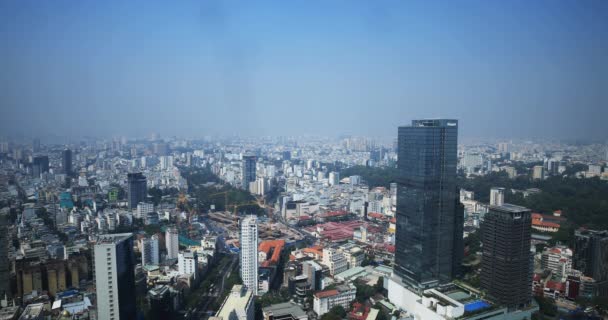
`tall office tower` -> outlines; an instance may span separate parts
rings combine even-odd
[[[603,297],[608,297],[608,230],[599,231],[591,230],[577,230],[575,233],[575,239],[573,263],[573,268],[582,271],[584,275],[592,278],[596,281],[597,287],[596,295]]]
[[[150,238],[146,238],[142,239],[142,265],[159,265],[160,262],[159,257],[159,243],[158,236],[154,235]]]
[[[33,158],[32,165],[32,173],[35,178],[39,178],[41,174],[49,171],[49,161],[48,156],[37,156]]]
[[[4,298],[6,293],[6,296],[11,297],[10,284],[10,265],[8,257],[8,215],[0,213],[0,261],[3,261],[0,264],[0,298]]]
[[[457,217],[461,212],[456,207],[459,197],[456,184],[458,120],[413,120],[411,126],[398,127],[398,173],[397,182],[396,245],[394,273],[417,292],[450,281],[459,270],[454,270],[454,266],[459,265],[462,254],[458,252],[462,238],[462,226],[458,226],[464,217]]]
[[[133,240],[131,232],[122,234],[116,234],[100,235],[94,247],[95,279],[96,285],[98,319],[118,320],[119,319],[136,319],[135,284],[135,264],[133,250]]]
[[[334,186],[335,185],[339,185],[339,183],[340,177],[339,172],[335,172],[333,171],[329,173],[328,181],[330,185]]]
[[[256,164],[257,158],[253,155],[243,155],[242,160],[242,187],[247,190],[249,187],[249,183],[256,180]]]
[[[166,259],[176,259],[178,258],[179,248],[179,234],[176,228],[169,228],[165,233],[165,242],[167,253]]]
[[[283,160],[291,160],[291,151],[284,151],[283,150],[282,155]]]
[[[530,249],[531,243],[531,213],[529,209],[509,204],[504,204],[500,206],[489,206],[489,212],[485,214],[484,221],[482,225],[482,258],[481,287],[487,293],[487,297],[497,303],[512,309],[520,308],[530,304],[532,297],[532,280],[531,253]]]
[[[72,152],[70,149],[66,149],[62,151],[62,164],[63,172],[67,175],[71,175],[73,171],[72,166]]]
[[[156,143],[153,145],[153,149],[154,153],[158,156],[167,156],[169,153],[169,146],[168,144],[163,142],[158,142],[160,143]]]
[[[538,165],[533,167],[533,173],[532,178],[535,180],[540,180],[544,179],[544,168],[542,165]]]
[[[35,152],[39,152],[40,150],[40,139],[38,138],[34,138],[32,142],[32,151]]]
[[[509,143],[505,142],[502,142],[498,144],[498,152],[503,155],[508,153],[509,151]]]
[[[128,196],[128,200],[129,208],[132,209],[136,208],[138,204],[146,199],[147,193],[147,180],[145,176],[140,172],[138,173],[128,173],[128,191],[127,189]]]
[[[240,257],[240,263],[241,267],[240,274],[244,285],[256,295],[258,294],[258,231],[257,218],[254,214],[246,217],[241,220],[240,244],[241,244]]]
[[[504,194],[505,188],[494,187],[492,189],[491,187],[490,198],[490,205],[499,206],[503,205],[504,203]]]

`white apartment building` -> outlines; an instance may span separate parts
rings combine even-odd
[[[173,228],[169,228],[165,233],[165,241],[167,253],[167,259],[176,259],[178,258],[179,248],[179,237],[177,229]]]
[[[333,248],[324,248],[323,251],[323,258],[322,263],[327,266],[330,270],[330,274],[333,278],[333,276],[347,270],[348,268],[348,260],[344,257],[343,253]]]
[[[121,319],[134,319],[136,315],[135,286],[134,273],[135,264],[133,254],[133,239],[131,233],[120,234],[100,235],[94,247],[95,282],[96,286],[98,319],[116,320]]]
[[[192,274],[194,279],[198,278],[197,277],[198,257],[196,252],[187,251],[178,253],[178,271],[180,275]]]
[[[150,238],[146,238],[142,239],[142,263],[145,267],[145,265],[157,265],[160,263],[159,254],[159,241],[158,236],[154,235]]]
[[[240,252],[241,278],[243,280],[243,284],[250,290],[252,290],[254,295],[258,295],[258,231],[257,218],[255,215],[251,215],[244,218],[241,222],[240,242],[241,246]]]
[[[317,292],[314,295],[313,305],[313,309],[317,316],[319,317],[328,312],[335,306],[342,306],[346,310],[348,310],[351,302],[355,299],[356,293],[356,288],[353,284],[349,284],[339,285],[334,289]]]
[[[136,214],[136,218],[141,219],[145,219],[147,216],[147,214],[154,211],[154,205],[151,203],[141,202],[137,204]]]

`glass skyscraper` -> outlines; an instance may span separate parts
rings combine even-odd
[[[420,291],[444,283],[450,282],[458,271],[461,259],[463,210],[459,203],[456,183],[458,120],[436,119],[438,120],[413,120],[411,126],[403,126],[398,128],[398,158],[396,247],[394,273],[405,283]]]
[[[242,160],[242,188],[249,191],[249,183],[255,181],[256,181],[256,167],[257,157],[253,155],[243,155]]]
[[[128,202],[129,208],[132,209],[137,208],[138,203],[145,201],[147,194],[147,180],[145,176],[140,172],[136,173],[128,173],[128,187],[127,185]]]
[[[481,228],[483,246],[482,250],[481,287],[486,294],[487,298],[511,309],[526,307],[532,299],[532,286],[533,256],[530,251],[531,243],[531,213],[529,209],[511,204],[504,204],[499,206],[489,206],[489,212],[485,214]]]
[[[63,172],[67,175],[71,175],[72,173],[72,152],[70,149],[66,149],[62,151],[62,164]]]

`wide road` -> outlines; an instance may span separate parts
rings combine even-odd
[[[229,254],[231,260],[227,267],[213,270],[211,271],[219,271],[220,275],[213,284],[213,289],[212,289],[204,294],[199,304],[197,305],[193,314],[189,319],[206,319],[209,317],[214,315],[217,310],[208,310],[210,305],[214,305],[217,300],[221,298],[226,290],[230,290],[232,288],[225,288],[225,282],[230,275],[238,266],[238,255],[234,254]]]

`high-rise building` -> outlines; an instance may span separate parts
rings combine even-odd
[[[66,175],[70,175],[73,173],[72,166],[72,152],[70,149],[66,149],[62,151],[62,165],[63,171]]]
[[[4,261],[0,265],[0,297],[2,298],[6,295],[11,298],[10,283],[10,266],[8,256],[8,215],[0,213],[0,261]]]
[[[509,151],[509,143],[507,142],[502,142],[498,143],[498,152],[503,155],[508,153]]]
[[[240,242],[241,246],[240,255],[240,264],[241,268],[240,273],[243,284],[256,295],[258,294],[258,229],[257,218],[254,214],[241,219]]]
[[[159,240],[157,235],[154,235],[150,238],[146,238],[142,239],[142,265],[159,265],[160,261],[159,256]]]
[[[135,284],[135,264],[133,250],[133,239],[132,234],[128,233],[116,234],[100,235],[94,247],[95,279],[96,285],[98,319],[118,320],[119,319],[136,319]]]
[[[283,160],[291,160],[291,151],[284,151],[283,150],[282,155]]]
[[[510,309],[519,309],[530,304],[532,297],[532,274],[531,231],[532,218],[530,210],[526,208],[509,204],[504,204],[500,206],[489,206],[489,212],[485,214],[482,226],[482,258],[481,287],[486,293],[489,299]]]
[[[146,219],[146,218],[148,214],[149,213],[154,211],[154,203],[140,202],[137,205],[136,216],[137,218],[142,219]]]
[[[165,233],[165,242],[167,254],[166,258],[169,259],[176,259],[178,258],[179,248],[179,236],[178,232],[176,228],[168,228]]]
[[[467,172],[470,173],[474,172],[483,166],[483,157],[480,153],[476,152],[465,153],[463,160],[463,167],[466,168]]]
[[[490,198],[490,205],[499,206],[503,205],[504,203],[504,194],[505,188],[494,187],[492,189],[491,187]]]
[[[573,262],[573,268],[582,271],[585,276],[593,278],[597,285],[596,295],[604,297],[608,297],[608,230],[599,231],[593,230],[577,230],[575,233],[575,240]]]
[[[40,150],[40,144],[41,146],[40,139],[38,138],[34,138],[32,142],[32,151],[35,152],[39,152]]]
[[[322,272],[323,268],[319,264],[312,260],[308,261],[304,261],[302,264],[302,274],[307,276],[307,280],[310,286],[310,289],[313,291],[321,290],[322,286]]]
[[[329,173],[328,181],[330,186],[331,184],[332,186],[336,185],[340,185],[339,184],[340,177],[339,172],[335,172],[333,171]]]
[[[194,279],[198,278],[197,277],[198,257],[196,252],[187,251],[178,253],[178,271],[180,275],[191,274]]]
[[[243,155],[242,160],[242,187],[247,190],[249,187],[249,183],[256,180],[256,164],[257,160],[256,156],[252,155]]]
[[[169,153],[169,145],[166,143],[163,142],[153,143],[153,149],[154,153],[158,156],[167,156]]]
[[[464,213],[457,206],[459,199],[456,183],[458,120],[413,120],[411,126],[399,127],[398,158],[396,232],[396,246],[394,272],[402,281],[418,291],[451,281],[457,271],[462,253],[458,252],[462,246],[462,223]]]
[[[145,176],[140,172],[136,173],[128,173],[128,184],[127,188],[129,209],[135,209],[139,203],[145,201],[147,194],[147,180]]]
[[[532,178],[535,180],[540,180],[544,179],[544,168],[542,165],[538,165],[533,167],[533,173]]]
[[[32,172],[34,177],[39,178],[42,173],[49,172],[49,160],[48,156],[37,156],[33,158],[32,165]]]

